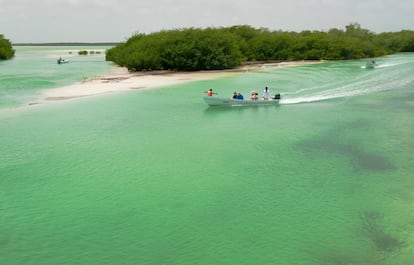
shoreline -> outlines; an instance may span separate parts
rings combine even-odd
[[[38,102],[29,103],[28,105],[36,105],[49,102],[68,100],[104,94],[131,91],[141,89],[148,89],[185,83],[190,82],[206,80],[210,80],[223,77],[242,74],[249,72],[261,71],[265,68],[268,69],[281,68],[320,63],[324,61],[295,61],[293,62],[261,63],[244,65],[234,69],[188,72],[161,71],[141,72],[130,72],[125,68],[117,67],[107,74],[103,76],[98,76],[70,85],[46,90],[41,94]]]

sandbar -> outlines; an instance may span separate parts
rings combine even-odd
[[[239,75],[251,71],[260,71],[265,69],[286,67],[317,63],[321,61],[295,61],[293,62],[261,63],[249,64],[230,70],[220,70],[188,72],[160,71],[136,72],[129,72],[126,68],[118,67],[106,75],[94,77],[88,79],[68,86],[45,90],[41,97],[40,101],[46,102],[67,100],[107,93],[121,92],[130,91],[138,89],[148,89],[174,85],[189,82],[205,80],[210,80],[232,75]]]

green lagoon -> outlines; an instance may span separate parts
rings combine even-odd
[[[73,54],[66,65],[56,65],[56,58],[70,50],[77,51],[74,47],[17,47],[16,58],[0,63],[0,264],[17,265],[131,264],[150,265],[210,265],[214,264],[243,265],[410,265],[414,259],[414,115],[414,54],[404,53],[375,59],[380,66],[375,69],[364,69],[365,61],[342,61],[283,68],[264,67],[259,71],[207,81],[200,81],[146,90],[135,90],[30,106],[43,91],[107,73],[115,66],[104,61],[104,54],[81,56]],[[202,100],[203,92],[212,87],[221,95],[231,95],[235,89],[246,95],[252,90],[261,90],[266,86],[283,97],[280,106],[209,108]]]

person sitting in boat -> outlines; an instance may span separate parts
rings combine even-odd
[[[239,92],[237,94],[237,99],[239,100],[243,100],[244,99],[243,95]]]
[[[257,100],[258,100],[258,93],[254,91],[251,93],[250,100],[254,100],[252,101]]]
[[[210,89],[206,92],[204,92],[208,94],[206,95],[210,97],[211,96],[213,96],[213,94],[218,94],[212,91],[214,90]]]
[[[267,86],[266,86],[263,93],[263,98],[264,100],[268,100],[270,97],[270,91]]]
[[[236,91],[234,91],[232,98],[233,99],[237,99],[237,95],[238,96]]]

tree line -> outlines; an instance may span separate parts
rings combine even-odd
[[[13,50],[11,42],[7,39],[1,34],[0,35],[0,60],[6,60],[11,58],[14,57],[15,53],[15,50]]]
[[[149,34],[135,34],[124,42],[108,50],[106,54],[106,60],[111,61],[132,71],[163,70],[189,71],[204,70],[217,70],[234,68],[246,62],[269,61],[322,60],[344,60],[376,57],[399,52],[414,52],[414,31],[407,30],[377,34],[363,28],[357,23],[351,23],[343,29],[332,29],[328,31],[304,31],[300,32],[272,31],[266,28],[256,28],[246,25],[217,28],[188,28],[162,31]]]

